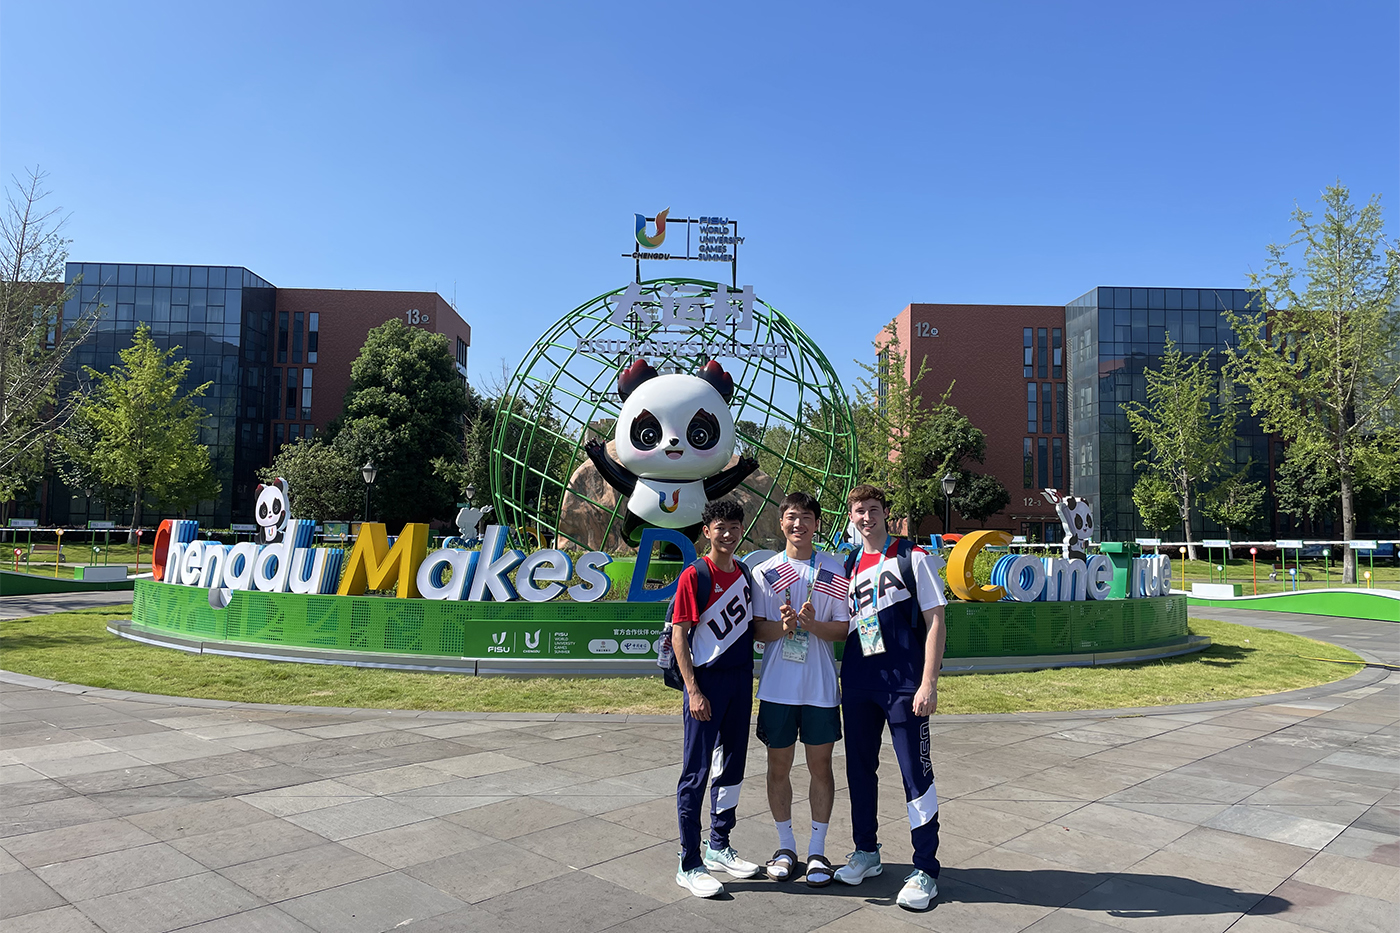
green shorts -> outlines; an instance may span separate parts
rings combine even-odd
[[[839,707],[798,706],[760,700],[756,734],[759,741],[769,748],[787,748],[793,746],[800,736],[802,743],[809,746],[831,744],[842,737]]]

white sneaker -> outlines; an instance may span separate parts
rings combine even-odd
[[[937,896],[937,885],[935,879],[922,870],[915,869],[907,878],[897,897],[896,902],[898,906],[909,910],[922,911],[927,910],[932,899]]]
[[[675,879],[677,884],[695,896],[703,898],[711,898],[723,893],[724,889],[722,884],[711,876],[704,867],[698,867],[687,871],[678,869]]]
[[[708,842],[704,842],[702,855],[705,868],[711,871],[724,870],[733,877],[742,879],[751,878],[757,875],[761,869],[759,865],[741,858],[732,846],[719,850],[712,849]]]
[[[834,876],[836,880],[849,885],[856,885],[866,878],[880,875],[883,869],[879,853],[880,846],[878,843],[875,851],[866,851],[858,850],[849,854],[847,864],[836,871]]]

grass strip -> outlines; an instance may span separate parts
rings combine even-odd
[[[116,638],[104,630],[107,620],[129,617],[129,606],[118,605],[0,622],[0,667],[18,673],[98,687],[146,693],[248,702],[390,709],[510,712],[644,713],[679,714],[681,697],[654,677],[597,678],[481,677],[265,661],[190,654]],[[1204,619],[1192,619],[1191,631],[1213,638],[1213,647],[1197,654],[1138,664],[1001,674],[948,676],[940,679],[939,713],[991,713],[1122,708],[1213,701],[1274,693],[1326,683],[1351,675],[1356,669],[1333,661],[1361,659],[1343,648],[1289,634]]]

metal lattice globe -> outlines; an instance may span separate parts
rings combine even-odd
[[[857,451],[850,406],[843,388],[825,355],[794,321],[757,298],[752,300],[753,329],[740,335],[737,328],[712,321],[687,327],[682,338],[659,323],[633,316],[627,324],[614,319],[627,287],[599,296],[561,317],[531,348],[509,381],[494,422],[490,465],[497,522],[513,528],[518,544],[618,548],[627,501],[584,481],[593,467],[582,447],[590,435],[608,441],[622,403],[615,392],[618,372],[640,354],[614,351],[623,344],[653,341],[644,356],[660,372],[695,373],[709,358],[695,345],[734,341],[741,350],[713,354],[735,380],[730,409],[736,421],[737,452],[757,458],[761,466],[733,495],[746,506],[746,542],[749,547],[778,547],[777,504],[788,491],[802,490],[819,496],[823,510],[821,533],[829,538],[845,528],[845,497],[856,481]],[[660,301],[682,293],[692,301],[712,302],[719,283],[669,277],[639,284],[642,299]],[[787,355],[741,355],[745,348],[785,343]]]

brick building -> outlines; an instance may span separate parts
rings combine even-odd
[[[65,281],[79,283],[64,315],[75,319],[81,306],[106,306],[90,338],[75,350],[69,364],[106,371],[118,362],[118,353],[130,345],[137,323],[148,323],[159,348],[180,347],[180,356],[190,360],[188,386],[213,383],[203,402],[210,416],[202,432],[223,488],[219,500],[200,503],[190,515],[213,527],[252,521],[257,472],[268,465],[283,444],[321,432],[340,412],[350,383],[350,369],[370,330],[392,319],[445,336],[465,385],[472,328],[439,294],[429,292],[278,288],[243,267],[96,263],[68,263]],[[25,509],[46,524],[80,524],[103,515],[99,503],[90,504],[55,478],[45,483],[36,506]],[[171,517],[149,509],[146,521]]]

